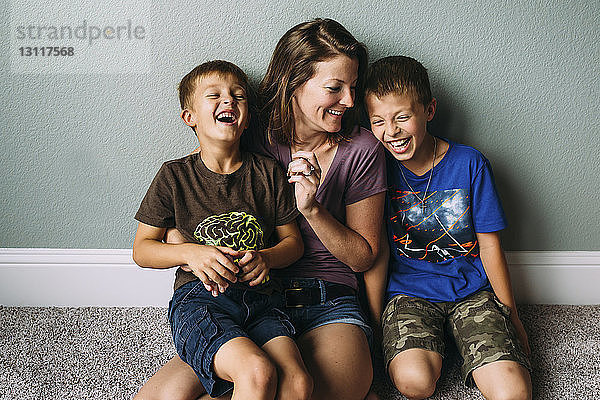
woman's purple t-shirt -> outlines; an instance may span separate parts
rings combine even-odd
[[[337,151],[323,182],[318,189],[316,196],[317,201],[329,211],[333,217],[345,225],[346,219],[346,206],[382,192],[386,192],[385,156],[384,149],[372,133],[365,129],[356,127],[349,140],[343,140],[339,143]],[[357,289],[357,282],[354,272],[330,253],[321,242],[305,218],[301,214],[297,219],[304,243],[305,251],[303,257],[288,268],[272,271],[274,276],[288,278],[318,278],[330,282],[344,284]],[[292,158],[289,146],[274,143],[269,144],[259,139],[250,144],[251,150],[268,155],[279,161],[285,170]]]

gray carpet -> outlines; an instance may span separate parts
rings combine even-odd
[[[174,354],[166,318],[166,309],[160,308],[17,308],[0,306],[0,400],[17,399],[130,399],[141,385],[165,362]],[[521,318],[529,334],[532,352],[534,399],[600,399],[600,306],[558,306],[528,305],[520,307]],[[436,392],[432,399],[484,399],[477,390],[464,387],[460,382],[457,356],[451,351]],[[383,400],[404,399],[389,384],[379,370],[374,387]]]

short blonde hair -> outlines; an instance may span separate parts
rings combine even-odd
[[[393,93],[402,95],[407,94],[411,94],[425,107],[431,103],[432,99],[432,95],[427,71],[423,65],[416,60],[412,58],[404,56],[389,56],[381,59],[371,64],[368,70],[366,82],[365,94],[368,95],[372,94],[380,98],[386,95]]]
[[[178,89],[180,105],[182,110],[190,107],[192,102],[197,83],[199,79],[209,74],[230,75],[234,76],[244,88],[248,97],[250,94],[250,89],[247,76],[241,69],[231,62],[220,60],[212,60],[199,65],[186,74],[178,85]]]

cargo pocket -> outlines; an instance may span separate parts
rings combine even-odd
[[[495,294],[492,294],[494,302],[495,302],[498,307],[501,311],[504,316],[510,320],[510,315],[512,311],[511,308],[502,303]]]
[[[220,325],[209,312],[207,306],[203,305],[201,306],[195,306],[193,310],[183,317],[183,320],[174,333],[174,338],[175,346],[180,357],[193,368],[195,372],[205,377],[209,377],[212,360],[212,355],[206,353],[212,350],[212,345],[222,333],[222,329]]]

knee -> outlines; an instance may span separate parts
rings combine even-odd
[[[531,395],[529,390],[526,385],[511,385],[510,387],[507,385],[499,385],[493,389],[492,393],[487,393],[487,397],[491,400],[531,400]]]
[[[402,394],[411,400],[424,399],[430,397],[434,394],[436,386],[435,383],[425,382],[416,380],[410,381],[405,381],[395,382],[395,385]]]
[[[532,396],[531,378],[528,371],[523,367],[514,362],[499,361],[494,363],[489,364],[477,369],[473,373],[473,377],[479,389],[486,398],[492,400],[531,400]]]
[[[432,370],[427,370],[412,368],[397,368],[393,371],[390,371],[390,378],[398,390],[409,399],[424,399],[432,396],[435,391],[437,381],[439,378],[440,373]]]
[[[292,400],[307,400],[311,398],[313,391],[314,385],[312,377],[303,371],[302,373],[298,373],[290,377],[286,377],[282,380],[280,377],[280,381],[281,389],[280,387],[281,394],[279,397]]]
[[[234,385],[243,386],[245,391],[250,390],[253,392],[264,394],[273,394],[274,397],[277,387],[277,372],[275,367],[269,359],[258,355],[244,361],[243,371],[239,375],[238,380],[234,379]]]

